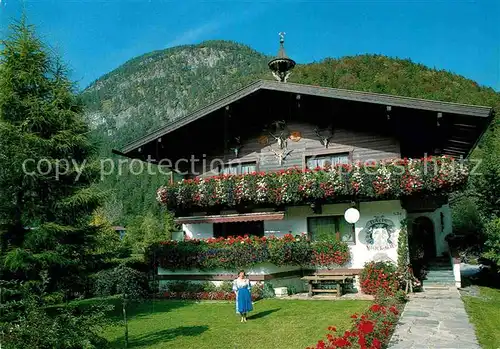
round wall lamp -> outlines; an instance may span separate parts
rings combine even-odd
[[[360,214],[359,210],[353,207],[348,209],[347,209],[344,214],[344,217],[347,222],[351,224],[352,224],[356,223],[359,219],[360,218]]]

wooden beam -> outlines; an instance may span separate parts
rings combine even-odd
[[[444,148],[443,153],[453,154],[461,156],[463,156],[467,153],[464,152],[461,152],[449,149],[445,149]]]
[[[452,139],[454,138],[447,140],[447,142],[462,144],[464,144],[468,146],[469,146],[473,143],[469,142],[467,142],[462,140]]]
[[[445,149],[445,150],[449,149],[447,150],[452,150],[460,152],[466,152],[468,150],[468,146],[467,148],[463,148],[451,146],[447,146]]]
[[[477,128],[477,125],[473,124],[474,125],[468,124],[463,124],[459,123],[461,124],[451,124],[451,126],[452,126],[460,128]]]

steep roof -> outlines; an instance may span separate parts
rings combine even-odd
[[[235,102],[253,94],[261,90],[285,92],[296,94],[314,96],[349,101],[412,109],[442,113],[460,115],[482,119],[492,119],[494,110],[490,107],[447,102],[407,97],[376,93],[324,87],[292,83],[285,83],[274,81],[264,80],[260,80],[255,82],[185,116],[167,124],[163,127],[144,136],[126,145],[123,150],[114,152],[121,155],[129,156],[131,152],[149,143],[205,116],[221,109]],[[475,145],[486,128],[485,126],[481,131],[480,135],[473,142]],[[489,123],[481,122],[481,126]]]

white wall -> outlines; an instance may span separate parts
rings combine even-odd
[[[348,267],[355,268],[362,268],[365,263],[372,260],[390,260],[397,263],[397,240],[399,233],[401,220],[406,217],[406,213],[402,207],[399,200],[382,201],[364,202],[360,203],[360,219],[355,225],[356,242],[350,246],[352,259]],[[322,206],[322,214],[314,214],[309,206],[295,206],[286,208],[284,220],[270,221],[264,221],[264,228],[266,236],[274,235],[280,237],[288,233],[299,234],[307,231],[307,218],[312,217],[334,215],[343,215],[349,204],[331,204]],[[376,217],[389,220],[394,228],[391,237],[392,245],[388,246],[384,246],[380,249],[376,250],[366,240],[366,236],[369,227],[366,225],[370,222],[373,223]],[[208,238],[213,236],[213,225],[209,223],[202,224],[184,224],[183,229],[187,237],[192,238]],[[266,273],[272,272],[265,268],[265,270],[247,270],[253,274]],[[441,242],[439,249],[444,248]],[[449,225],[451,230],[451,215]],[[443,233],[443,241],[446,234]],[[443,210],[450,209],[443,207]]]
[[[259,275],[264,275],[273,273],[293,271],[300,270],[301,268],[297,266],[281,266],[279,267],[273,264],[269,263],[260,263],[256,265],[245,269],[246,274]],[[158,275],[181,275],[204,274],[227,274],[236,273],[240,270],[217,269],[206,271],[194,269],[184,270],[180,270],[180,269],[173,271],[159,267],[158,270]]]
[[[436,253],[438,257],[444,253],[448,252],[448,245],[445,239],[447,235],[452,233],[452,221],[451,210],[449,204],[446,204],[441,207],[433,212],[429,212],[413,213],[408,214],[408,226],[411,227],[412,222],[419,217],[428,217],[432,222],[434,227],[434,231],[436,248]],[[443,213],[443,221],[441,221],[441,213]]]
[[[397,263],[397,239],[399,235],[401,220],[406,217],[406,213],[402,207],[399,200],[391,200],[389,201],[363,202],[359,206],[360,214],[360,219],[355,225],[356,243],[350,246],[352,260],[349,267],[356,268],[362,268],[367,261],[382,259],[389,260]],[[330,204],[328,205],[323,205],[322,214],[314,214],[309,206],[300,206],[290,207],[286,209],[284,220],[274,221],[264,221],[265,235],[283,236],[285,233],[299,234],[303,232],[307,232],[307,217],[313,217],[335,215],[343,215],[346,209],[350,207],[348,204]],[[391,221],[394,225],[394,231],[391,239],[394,243],[392,247],[381,250],[373,250],[366,241],[367,223],[380,216]]]
[[[213,224],[211,223],[201,223],[199,224],[184,224],[183,223],[182,228],[185,233],[187,238],[192,239],[206,239],[212,237],[213,237]]]

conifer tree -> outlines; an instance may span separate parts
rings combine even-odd
[[[90,224],[91,213],[98,207],[103,195],[94,189],[93,184],[98,177],[98,168],[92,160],[94,150],[88,136],[89,130],[82,117],[82,106],[76,97],[74,88],[63,65],[37,37],[33,27],[24,19],[12,26],[10,35],[2,43],[0,54],[0,199],[0,267],[9,278],[36,280],[42,271],[47,271],[51,282],[48,291],[63,290],[73,294],[82,286],[92,261],[91,254],[96,234],[99,228]]]

